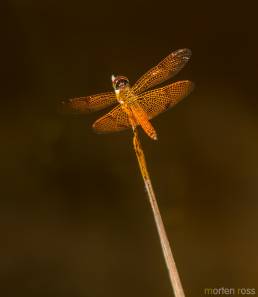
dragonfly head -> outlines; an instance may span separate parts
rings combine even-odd
[[[123,76],[115,76],[113,74],[111,78],[113,87],[116,93],[118,93],[123,89],[127,88],[129,86],[129,82],[128,78],[127,78]]]

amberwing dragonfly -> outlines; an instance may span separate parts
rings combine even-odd
[[[107,92],[89,96],[70,99],[62,102],[67,109],[81,113],[86,113],[96,111],[118,103],[119,105],[93,123],[93,129],[99,133],[104,133],[120,131],[130,128],[134,129],[138,126],[141,126],[147,135],[151,138],[157,140],[157,133],[149,120],[173,106],[189,94],[193,89],[194,84],[190,81],[186,80],[178,81],[162,87],[152,90],[148,90],[155,86],[162,83],[176,75],[186,64],[190,58],[191,54],[191,49],[180,49],[171,53],[158,64],[147,72],[131,87],[128,78],[124,76],[116,76],[112,75],[112,84],[115,92]]]

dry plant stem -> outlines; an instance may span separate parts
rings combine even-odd
[[[152,186],[150,177],[148,172],[145,158],[144,153],[142,149],[137,130],[135,127],[133,130],[134,135],[133,140],[134,147],[143,179],[148,196],[150,202],[154,217],[160,240],[161,245],[169,275],[171,283],[174,293],[175,297],[183,297],[185,296],[176,265],[171,249],[166,233],[162,219],[157,202],[154,191]]]

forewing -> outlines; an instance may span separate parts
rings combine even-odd
[[[190,94],[193,89],[194,85],[191,81],[186,80],[182,81],[179,81],[171,84],[164,87],[149,91],[144,93],[139,96],[138,102],[147,114],[149,119],[151,119],[163,112],[172,107],[185,97]]]
[[[62,106],[63,111],[69,111],[79,113],[87,113],[96,111],[107,107],[111,105],[113,105],[117,102],[116,97],[114,92],[104,92],[106,93],[102,93],[94,95],[69,99],[62,101]]]
[[[93,125],[93,129],[98,133],[106,133],[115,132],[127,129],[131,127],[128,117],[128,115],[122,110],[121,106],[118,106],[102,117],[96,121]]]
[[[173,52],[165,58],[156,66],[152,68],[146,73],[136,82],[132,88],[135,94],[139,94],[144,91],[157,85],[171,78],[179,72],[187,63],[191,56],[191,49],[180,49]]]

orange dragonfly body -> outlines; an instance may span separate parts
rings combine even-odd
[[[149,120],[173,106],[191,92],[194,86],[192,82],[187,80],[179,81],[157,89],[149,90],[155,86],[162,83],[171,78],[175,75],[183,68],[190,58],[192,52],[188,49],[181,49],[171,53],[157,65],[146,72],[131,88],[128,78],[121,76],[112,76],[112,81],[114,92],[108,92],[95,95],[70,99],[62,102],[68,109],[82,113],[86,113],[99,110],[118,103],[120,104],[93,124],[94,131],[101,133],[115,132],[130,128],[135,129],[139,124],[150,138],[157,140],[157,133]]]

